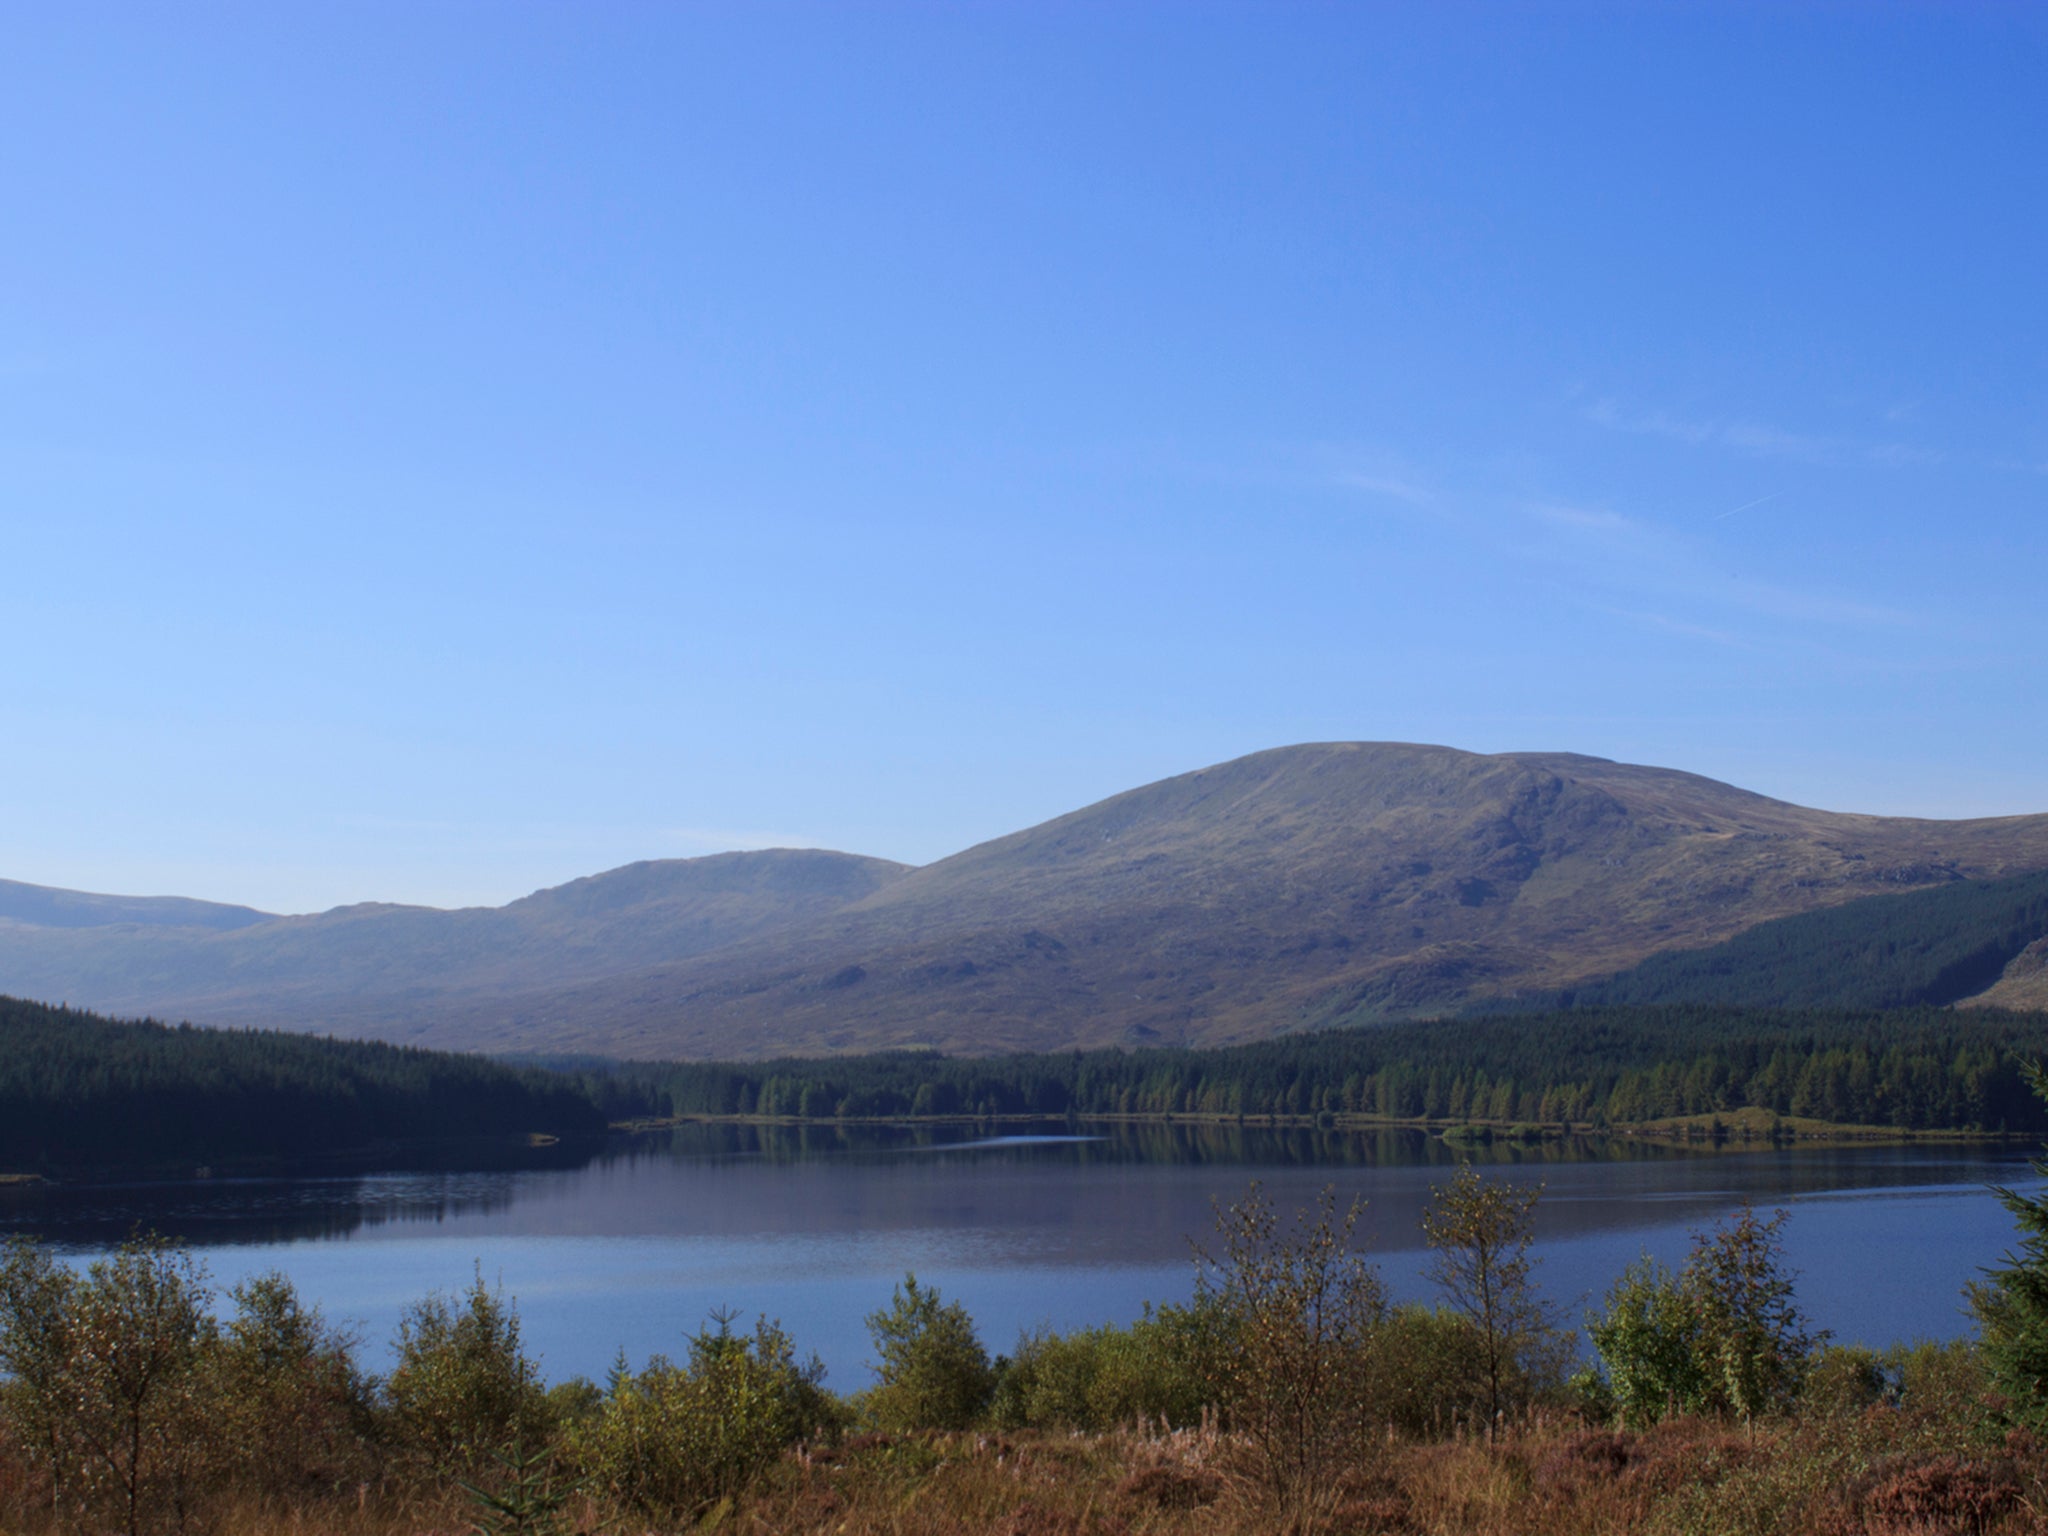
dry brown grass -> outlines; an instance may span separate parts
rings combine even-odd
[[[1639,1434],[1563,1424],[1527,1427],[1491,1446],[1478,1439],[1388,1444],[1344,1477],[1305,1528],[1329,1536],[1941,1536],[2024,1536],[2048,1531],[2048,1448],[2022,1434],[2001,1443],[1884,1409],[1856,1416],[1814,1417],[1745,1436],[1718,1424],[1682,1419]],[[692,1527],[653,1527],[589,1505],[571,1509],[567,1530],[625,1536],[668,1536],[671,1529],[710,1529],[742,1536],[1265,1536],[1305,1526],[1264,1503],[1239,1447],[1213,1428],[1175,1433],[872,1435],[783,1459],[749,1499]],[[204,1513],[194,1536],[470,1536],[475,1511],[460,1489],[357,1485],[290,1507],[241,1498]],[[66,1529],[34,1508],[40,1494],[0,1455],[0,1536],[57,1536]]]

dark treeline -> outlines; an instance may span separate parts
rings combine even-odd
[[[605,1118],[573,1082],[550,1074],[510,1068],[483,1058],[272,1031],[215,1030],[110,1020],[88,1013],[0,997],[0,1166],[17,1171],[334,1153],[431,1138],[591,1134],[604,1130]]]
[[[1985,990],[2024,948],[2048,933],[2048,873],[1998,881],[1967,881],[1907,894],[1879,896],[1760,924],[1717,946],[1657,955],[1614,977],[1546,1000],[1548,1006],[1598,1007],[1714,1003],[1750,1007],[1811,1007],[1888,1009],[1947,1005]]]
[[[1763,1011],[1718,1006],[1585,1010],[1333,1030],[1226,1048],[1113,1050],[973,1059],[910,1052],[759,1063],[636,1064],[582,1076],[588,1090],[612,1115],[757,1115],[816,1119],[907,1116],[1124,1115],[1364,1115],[1459,1122],[1612,1125],[1757,1108],[1784,1116],[1920,1130],[2041,1132],[2048,1120],[2023,1078],[2020,1061],[2048,1052],[2048,1016],[1987,1011]]]

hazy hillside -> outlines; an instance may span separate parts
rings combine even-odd
[[[243,906],[224,905],[178,897],[118,897],[49,888],[0,879],[0,926],[10,922],[57,928],[78,928],[117,925],[171,926],[229,930],[273,920],[273,915]]]
[[[1550,991],[1620,972],[1663,950],[1711,946],[1762,922],[1866,896],[2048,870],[2048,815],[1946,823],[1802,809],[1689,774],[1563,754],[1483,755],[1401,744],[1324,744],[1273,750],[1146,786],[916,870],[848,855],[786,851],[632,866],[491,910],[359,907],[216,932],[164,927],[0,927],[0,990],[130,1012],[329,1028],[453,1046],[707,1057],[843,1051],[909,1043],[986,1052],[1124,1043],[1232,1042],[1308,1025],[1428,1015]]]
[[[905,1043],[987,1051],[1135,1042],[1227,1042],[1305,1025],[1443,1012],[1614,973],[1662,949],[1713,944],[1761,921],[1873,894],[2048,868],[2048,816],[1946,822],[1831,814],[1788,805],[1685,773],[1552,754],[1477,755],[1421,745],[1339,744],[1285,748],[1165,780],[925,867],[789,937],[740,944],[637,976],[449,1015],[431,1037],[503,1045],[529,1041],[650,1056],[827,1052]]]
[[[556,986],[566,981],[628,973],[791,927],[872,893],[905,872],[891,862],[817,850],[773,850],[635,864],[533,894],[503,907],[453,910],[365,903],[305,917],[268,918],[234,928],[138,923],[117,898],[78,897],[66,907],[103,900],[122,916],[100,926],[0,924],[0,991],[124,1014],[311,1027],[412,1038],[446,1001]]]

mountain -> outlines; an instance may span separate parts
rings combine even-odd
[[[535,893],[502,907],[449,910],[382,904],[355,905],[308,917],[265,917],[237,926],[136,919],[138,903],[58,892],[67,915],[102,901],[110,920],[97,926],[0,923],[0,991],[119,1013],[237,1024],[269,1024],[413,1040],[449,1005],[635,971],[793,927],[876,891],[906,872],[901,864],[820,850],[772,850],[638,863]]]
[[[1339,743],[1277,749],[1156,783],[929,865],[783,940],[746,942],[633,977],[574,987],[445,1020],[453,1036],[503,1045],[528,1039],[643,1056],[827,1052],[895,1045],[995,1051],[1141,1042],[1222,1044],[1304,1026],[1443,1013],[1613,973],[1662,950],[1716,943],[1760,922],[1877,893],[2048,869],[2048,815],[1953,822],[1832,814],[1789,805],[1690,774],[1564,754],[1475,754],[1424,745]]]
[[[494,909],[355,908],[213,933],[134,927],[70,930],[0,927],[0,991],[213,1022],[279,1023],[481,1049],[595,1051],[638,1056],[753,1056],[913,1046],[984,1052],[1130,1043],[1229,1043],[1302,1027],[1444,1014],[1608,978],[1660,952],[1713,946],[1761,923],[1870,896],[2048,870],[2048,815],[1947,822],[1831,813],[1798,807],[1686,773],[1566,754],[1479,754],[1408,744],[1339,743],[1279,748],[1149,785],[915,870],[840,854],[785,852],[634,866]]]

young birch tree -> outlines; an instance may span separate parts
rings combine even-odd
[[[1568,1355],[1569,1339],[1538,1292],[1532,1273],[1537,1260],[1529,1254],[1532,1215],[1542,1188],[1484,1179],[1467,1163],[1448,1186],[1432,1187],[1434,1203],[1422,1216],[1423,1234],[1433,1254],[1424,1272],[1474,1329],[1490,1438],[1496,1433],[1504,1413],[1554,1376]]]
[[[1324,1189],[1314,1210],[1301,1212],[1291,1231],[1287,1230],[1256,1182],[1243,1200],[1217,1211],[1219,1253],[1199,1250],[1196,1309],[1215,1320],[1219,1341],[1212,1364],[1216,1394],[1251,1449],[1266,1490],[1292,1524],[1307,1530],[1330,1499],[1342,1470],[1364,1457],[1371,1439],[1374,1344],[1387,1310],[1384,1288],[1376,1269],[1352,1251],[1350,1238],[1363,1206],[1357,1201],[1339,1214],[1334,1187]]]

